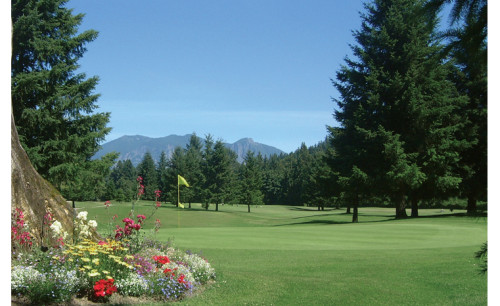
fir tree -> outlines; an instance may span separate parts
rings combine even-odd
[[[248,212],[251,212],[250,205],[263,205],[263,195],[261,191],[262,185],[262,159],[259,153],[260,158],[255,156],[253,152],[248,151],[244,159],[244,164],[241,168],[241,174],[240,178],[242,186],[241,194],[242,198],[242,203],[248,205]]]
[[[203,146],[199,138],[193,133],[190,138],[189,143],[186,148],[186,172],[182,174],[190,184],[190,188],[185,188],[184,194],[186,199],[189,204],[189,208],[191,208],[191,203],[195,201],[200,201],[202,197],[200,197],[202,189],[204,179],[201,166],[202,166],[202,162],[203,156],[202,150]]]
[[[157,172],[154,161],[150,152],[146,152],[141,162],[137,167],[137,171],[139,176],[143,178],[144,191],[143,200],[155,200],[155,192],[158,188],[157,176]]]
[[[33,165],[39,173],[60,189],[64,189],[74,177],[74,172],[85,171],[91,167],[86,164],[97,151],[100,143],[110,131],[106,126],[109,120],[109,113],[96,113],[98,95],[93,92],[98,81],[97,77],[86,78],[85,74],[75,72],[79,68],[78,61],[86,51],[86,45],[96,39],[98,33],[93,30],[78,32],[83,18],[82,14],[73,15],[72,10],[65,7],[67,1],[59,0],[36,1],[32,0],[13,0],[11,4],[12,32],[11,82],[12,108],[20,140]]]
[[[423,10],[424,1],[396,0],[377,0],[365,5],[367,13],[362,15],[362,29],[353,33],[358,44],[351,47],[359,62],[346,58],[346,65],[337,74],[337,80],[334,84],[341,94],[335,116],[341,127],[330,128],[336,159],[331,165],[357,206],[359,196],[368,197],[378,195],[389,195],[396,209],[396,218],[406,218],[406,203],[408,195],[417,198],[425,186],[433,186],[433,196],[440,196],[457,190],[461,179],[455,171],[460,151],[466,144],[458,137],[457,132],[465,124],[458,116],[459,107],[466,101],[457,92],[453,84],[448,80],[452,66],[444,63],[441,52],[443,48],[435,38],[436,16]]]

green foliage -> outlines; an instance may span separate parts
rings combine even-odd
[[[426,198],[444,198],[452,194],[457,194],[461,179],[457,171],[460,154],[468,144],[459,132],[467,121],[460,114],[460,109],[467,100],[459,94],[449,79],[453,68],[449,63],[445,63],[442,51],[444,47],[435,39],[436,15],[422,9],[425,1],[394,0],[390,1],[374,1],[366,6],[366,13],[362,15],[362,29],[353,33],[358,45],[351,47],[358,61],[346,59],[346,65],[339,70],[334,84],[341,94],[341,99],[336,100],[338,108],[334,114],[341,127],[329,128],[333,150],[329,164],[343,182],[343,190],[355,198],[359,195],[365,198],[376,196],[391,196],[397,217],[405,217],[406,198],[410,195],[415,204]],[[357,172],[366,178],[361,182],[354,176]]]
[[[481,262],[480,268],[482,273],[486,273],[487,271],[487,251],[488,247],[487,246],[487,242],[485,242],[481,247],[481,249],[475,253],[475,258],[480,260]]]
[[[86,45],[97,38],[97,32],[93,30],[84,31],[79,33],[78,28],[83,18],[83,14],[73,15],[71,10],[65,7],[66,1],[62,0],[34,1],[13,0],[11,5],[12,33],[11,81],[12,109],[20,140],[36,170],[59,189],[66,189],[69,195],[81,198],[85,186],[68,186],[73,181],[77,184],[81,184],[90,176],[91,180],[99,179],[87,173],[75,178],[76,173],[92,171],[94,167],[100,168],[100,165],[89,165],[89,160],[99,148],[99,144],[110,130],[106,125],[109,120],[109,113],[96,113],[98,95],[92,93],[98,81],[97,77],[86,78],[85,74],[76,72],[79,60],[86,50]]]
[[[158,188],[158,177],[156,168],[155,163],[150,153],[146,152],[141,163],[137,167],[137,174],[143,178],[144,190],[144,194],[143,198],[146,200],[155,200],[155,192]]]
[[[241,196],[241,203],[248,205],[248,210],[250,213],[250,205],[263,205],[262,182],[262,171],[263,161],[261,155],[255,157],[253,152],[248,151],[246,156],[244,160],[244,166],[240,168]]]

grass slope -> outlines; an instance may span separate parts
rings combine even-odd
[[[192,305],[368,305],[484,305],[487,301],[487,277],[478,273],[478,262],[472,256],[487,239],[487,218],[467,218],[455,210],[455,214],[438,210],[420,210],[421,217],[417,219],[393,220],[393,209],[375,208],[360,208],[359,224],[350,223],[351,216],[339,210],[328,210],[323,212],[303,207],[270,206],[252,207],[252,213],[247,213],[247,206],[219,206],[220,212],[202,210],[199,205],[194,205],[192,210],[162,206],[151,219],[161,218],[162,228],[156,237],[161,240],[172,238],[177,247],[195,252],[201,251],[219,273],[217,283],[205,290],[202,294],[186,299],[182,303]],[[107,233],[105,226],[111,215],[118,214],[120,220],[127,215],[131,207],[130,203],[114,204],[107,214],[102,203],[77,203],[77,208],[89,211],[89,217],[97,217],[102,234]],[[136,213],[143,213],[148,216],[153,209],[152,202],[140,202],[136,207]],[[146,232],[150,231],[153,221],[146,226]]]

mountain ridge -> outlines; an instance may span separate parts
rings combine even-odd
[[[120,153],[117,161],[130,159],[132,163],[136,166],[141,162],[145,153],[150,152],[155,162],[158,162],[161,152],[165,151],[168,159],[177,146],[185,148],[189,141],[192,134],[180,135],[171,134],[171,135],[156,138],[140,135],[125,135],[105,143],[101,147],[101,148],[92,158],[97,159],[106,154],[114,151]],[[256,142],[253,138],[245,137],[233,143],[224,143],[225,146],[236,153],[238,162],[243,162],[245,156],[248,151],[252,151],[256,154],[260,153],[264,156],[269,156],[275,154],[279,155],[286,152],[272,146]],[[203,145],[205,139],[198,137]]]

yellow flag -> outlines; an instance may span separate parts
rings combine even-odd
[[[186,185],[184,186],[190,187],[186,180],[182,176],[178,175],[178,185]]]
[[[178,205],[180,208],[184,208],[184,205],[179,202]]]

